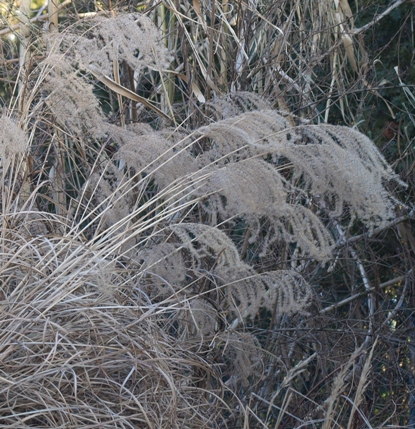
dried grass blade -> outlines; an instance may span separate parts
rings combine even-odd
[[[146,99],[133,92],[127,88],[117,83],[109,77],[104,75],[99,71],[90,67],[89,70],[99,81],[118,94],[130,99],[138,102],[142,104],[152,110],[159,115],[171,121],[172,121],[172,118],[163,112],[151,103]]]
[[[207,25],[202,13],[201,4],[199,0],[193,0],[193,7],[196,13],[205,32],[207,32]]]
[[[206,100],[199,87],[192,81],[191,82],[191,88],[193,93],[201,104],[206,102]],[[181,73],[177,73],[177,76],[181,79],[187,84],[189,84],[187,77],[183,74]]]
[[[118,50],[118,46],[117,49],[114,49],[113,71],[114,75],[114,81],[116,84],[121,86],[120,81],[119,65],[117,56]],[[121,125],[125,127],[125,117],[124,113],[122,96],[121,94],[117,92],[117,96],[119,107]]]
[[[353,41],[353,39],[347,34],[343,34],[342,36],[342,40],[344,47],[345,48],[347,57],[351,65],[352,68],[356,73],[358,69],[356,60],[354,52]]]
[[[376,339],[370,351],[368,358],[367,358],[362,371],[356,391],[355,398],[353,403],[353,407],[351,411],[348,424],[347,429],[351,429],[354,421],[355,410],[359,411],[358,408],[362,401],[364,393],[367,387],[368,383],[367,383],[374,351],[378,341],[378,339]]]

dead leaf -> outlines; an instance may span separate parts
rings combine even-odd
[[[117,83],[113,80],[107,76],[106,76],[94,67],[90,66],[89,71],[101,82],[116,93],[132,100],[140,103],[152,110],[161,116],[172,121],[170,117],[155,106],[146,99],[142,97],[125,87]]]

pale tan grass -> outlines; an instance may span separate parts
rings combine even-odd
[[[112,9],[109,14],[78,22],[38,46],[46,57],[28,74],[28,91],[21,91],[1,118],[6,127],[0,130],[0,155],[2,159],[0,255],[0,427],[205,428],[279,426],[287,416],[296,420],[291,426],[302,427],[312,420],[326,428],[351,422],[354,406],[359,412],[369,372],[369,358],[356,389],[346,378],[361,351],[325,359],[337,377],[326,374],[317,402],[301,393],[325,344],[305,333],[318,318],[310,318],[322,297],[314,292],[339,238],[332,225],[342,225],[350,234],[356,217],[368,232],[391,221],[397,201],[390,191],[390,183],[403,185],[368,137],[348,128],[312,125],[290,113],[275,111],[274,104],[287,107],[280,92],[283,80],[295,106],[314,112],[315,89],[312,68],[322,60],[318,48],[332,49],[342,59],[341,32],[324,33],[335,17],[331,2],[303,2],[294,11],[268,3],[264,14],[244,2],[200,3],[181,5],[167,0],[154,13],[166,34],[163,41],[149,17]],[[111,88],[161,114],[156,119],[128,104],[116,106],[112,92],[104,102],[96,97],[98,87],[102,93]],[[341,2],[343,30],[353,24],[345,1]],[[313,411],[298,418],[292,408],[303,402]],[[152,87],[149,97],[130,96],[147,84]],[[180,126],[173,129],[161,119],[168,112]],[[166,48],[175,48],[175,64],[170,65],[171,56]],[[257,95],[235,89],[254,89],[270,101]],[[145,118],[151,125],[127,124]],[[306,39],[314,26],[313,46]],[[343,402],[345,389],[353,399]],[[332,92],[341,84],[333,79]],[[108,86],[100,87],[94,77]],[[274,23],[286,20],[281,28]]]
[[[2,267],[0,274],[2,280],[1,343],[2,380],[0,416],[3,425],[24,427],[43,426],[63,427],[69,423],[74,427],[87,427],[90,423],[102,427],[180,427],[187,426],[204,427],[214,404],[204,399],[204,392],[193,388],[188,382],[188,373],[203,362],[162,331],[157,324],[157,317],[146,317],[146,310],[135,289],[111,262],[98,257],[85,245],[72,240],[35,238],[25,242],[10,230],[10,240],[3,240]],[[116,286],[121,282],[123,290]]]

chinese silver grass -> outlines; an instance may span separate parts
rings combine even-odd
[[[135,126],[122,130],[114,127],[110,128],[110,134],[113,138],[120,146],[115,158],[124,161],[128,167],[133,169],[137,173],[149,175],[154,180],[161,190],[166,188],[173,183],[198,170],[196,161],[183,144],[173,144],[163,137],[162,133],[149,130],[139,129]]]
[[[180,323],[184,335],[191,337],[199,336],[201,340],[210,340],[219,329],[218,312],[209,301],[201,297],[201,298],[196,297],[190,300],[185,301],[183,309],[177,313],[179,323]]]
[[[217,280],[218,287],[222,289],[225,297],[225,305],[227,310],[232,316],[243,320],[254,317],[261,308],[266,308],[271,311],[275,312],[276,316],[298,314],[306,314],[307,307],[311,304],[313,296],[312,288],[299,273],[294,271],[284,270],[261,273],[256,273],[249,265],[241,265],[237,267],[222,267],[214,270],[214,275]]]
[[[269,157],[283,168],[290,169],[287,159],[293,168],[290,186],[286,186],[287,196],[296,190],[310,192],[310,199],[318,200],[325,197],[334,204],[331,215],[339,218],[345,205],[350,209],[353,217],[357,217],[371,229],[388,221],[393,217],[394,200],[386,187],[387,183],[393,180],[402,185],[371,141],[354,130],[343,127],[310,125],[291,126],[285,118],[275,112],[266,110],[249,112],[199,129],[209,141],[207,148],[199,158],[199,163],[215,162],[219,164],[234,163],[254,156]],[[239,176],[241,181],[255,180],[255,175],[250,173],[250,164],[246,163],[246,177]],[[241,170],[241,166],[224,168],[223,173]],[[218,182],[219,172],[212,175]]]
[[[50,54],[39,66],[44,77],[40,89],[47,109],[51,112],[58,123],[69,134],[81,137],[88,135],[95,138],[103,137],[107,131],[107,126],[97,98],[93,92],[93,85],[79,75],[79,71],[66,61],[63,55],[57,54]]]
[[[331,216],[340,217],[346,204],[353,216],[357,217],[371,229],[384,224],[394,216],[394,207],[396,202],[386,187],[389,182],[394,181],[398,184],[405,186],[391,169],[370,139],[354,130],[346,127],[304,125],[296,128],[303,134],[303,144],[298,144],[293,147],[288,146],[281,151],[281,155],[285,156],[293,163],[297,182],[301,175],[304,180],[299,186],[306,190],[310,190],[317,199],[326,197],[327,206],[331,205]]]
[[[102,428],[127,426],[182,427],[191,419],[197,427],[209,427],[210,421],[215,415],[215,405],[205,397],[205,393],[189,384],[189,374],[204,363],[180,341],[167,335],[158,324],[159,315],[152,315],[147,301],[142,301],[133,284],[112,261],[102,256],[89,245],[75,240],[71,237],[34,237],[26,240],[16,231],[9,230],[2,240],[0,279],[3,284],[1,306],[2,381],[0,413],[3,424],[12,425],[19,423],[19,427],[74,425],[82,427],[92,422]],[[129,290],[129,295],[122,291]]]
[[[263,369],[262,350],[258,340],[255,336],[249,333],[233,332],[225,332],[218,336],[218,340],[223,344],[222,355],[223,359],[227,362],[227,373],[224,373],[227,379],[226,384],[234,389],[240,386],[246,388],[259,380]]]
[[[25,162],[27,151],[29,146],[27,133],[22,129],[24,120],[18,116],[4,109],[2,112],[0,109],[0,208],[3,215],[3,222],[7,224],[8,220],[7,214],[14,212],[16,206],[20,204],[16,199],[17,195],[21,192],[21,198],[22,202],[28,198],[29,190],[25,181],[27,172]]]
[[[0,118],[0,155],[3,165],[8,164],[13,156],[24,153],[27,148],[27,138],[26,134],[21,127],[16,119],[12,116],[7,115],[5,112],[2,112]]]
[[[292,127],[288,120],[278,113],[272,110],[262,110],[243,113],[235,117],[228,118],[198,129],[198,133],[208,141],[207,148],[199,159],[201,163],[214,162],[214,161],[223,163],[240,159],[247,159],[253,156],[264,156],[270,154],[278,154],[281,148],[293,144],[301,138]]]
[[[162,242],[160,243],[146,246],[146,248],[139,252],[136,258],[142,261],[141,269],[144,278],[149,278],[148,282],[144,280],[143,285],[147,290],[148,286],[156,296],[168,297],[180,290],[185,286],[186,274],[186,268],[182,253],[177,245],[169,242]]]
[[[203,263],[206,258],[212,258],[216,266],[237,266],[241,263],[239,254],[232,240],[223,232],[218,228],[196,223],[179,223],[169,227],[169,229],[177,238],[181,244],[189,253],[191,260],[191,266],[195,269],[202,267]]]
[[[125,13],[111,16],[98,16],[84,20],[64,29],[61,33],[50,33],[44,35],[46,42],[53,50],[61,53],[72,65],[85,71],[95,68],[105,75],[111,75],[113,70],[113,64],[123,60],[138,74],[142,73],[143,69],[148,68],[152,70],[161,71],[167,69],[171,60],[171,56],[161,40],[160,33],[152,21],[144,15],[137,13]]]
[[[91,31],[94,37],[101,43],[100,48],[100,56],[104,53],[112,60],[118,61],[123,60],[136,72],[140,73],[144,67],[159,71],[166,69],[171,61],[171,56],[161,40],[160,33],[150,18],[138,13],[127,13],[108,18],[104,17],[98,17],[91,20]],[[83,58],[87,58],[94,53],[90,51],[83,54]]]
[[[235,117],[239,115],[250,111],[267,110],[271,110],[271,104],[258,95],[250,92],[239,91],[237,92],[232,92],[223,96],[219,96],[212,100],[205,103],[203,111],[204,110],[208,120],[213,123],[223,119]]]

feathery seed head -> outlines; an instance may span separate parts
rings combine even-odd
[[[26,149],[27,145],[27,138],[24,132],[17,123],[15,119],[3,113],[0,117],[0,156],[3,161],[8,160],[14,155],[23,153]]]

